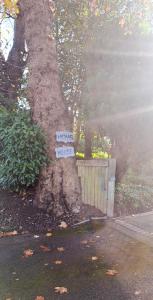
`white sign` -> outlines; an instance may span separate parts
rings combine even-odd
[[[64,158],[73,157],[75,156],[74,147],[57,147],[56,149],[55,147],[56,154],[56,158]]]
[[[57,142],[72,143],[74,142],[73,133],[68,131],[57,131],[56,134],[56,140]]]

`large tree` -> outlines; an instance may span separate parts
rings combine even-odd
[[[35,0],[31,1],[27,0],[20,1],[21,13],[22,11],[25,27],[25,38],[28,50],[28,68],[29,72],[28,85],[28,98],[31,109],[33,121],[37,123],[43,130],[46,138],[47,150],[50,161],[49,165],[44,169],[42,171],[36,191],[36,202],[39,207],[47,209],[59,215],[63,214],[64,211],[72,211],[76,212],[79,210],[80,200],[80,185],[75,164],[75,158],[56,159],[55,153],[55,149],[58,145],[56,141],[56,131],[72,130],[72,125],[70,122],[64,101],[59,77],[57,61],[56,44],[52,33],[53,15],[54,6],[52,1]]]

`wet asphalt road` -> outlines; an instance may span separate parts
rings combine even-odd
[[[9,238],[2,238],[0,241],[0,300],[4,300],[8,299],[15,300],[35,300],[37,296],[43,296],[45,300],[63,299],[72,300],[132,300],[136,299],[141,300],[153,300],[153,250],[144,244],[138,242],[107,226],[89,225],[76,230],[66,230],[54,233],[52,237],[41,236],[36,238],[33,236],[20,236]],[[55,287],[67,287],[68,293],[60,295],[55,293]],[[23,252],[27,249],[31,249],[35,252],[31,257],[23,258]],[[107,275],[107,270],[115,270],[119,273],[114,276]],[[56,261],[62,261],[60,265],[55,264]],[[48,247],[45,252],[43,246]],[[63,248],[61,253],[58,248]],[[92,257],[97,257],[93,261]]]

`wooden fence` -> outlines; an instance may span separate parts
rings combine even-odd
[[[78,170],[78,174],[81,180],[82,192],[82,199],[83,203],[88,204],[94,206],[100,210],[109,217],[113,217],[114,205],[114,201],[115,181],[116,159],[108,159],[104,160],[98,159],[94,159],[92,160],[78,160],[77,162]]]

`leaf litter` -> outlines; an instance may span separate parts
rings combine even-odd
[[[34,252],[32,249],[26,249],[25,251],[24,249],[23,256],[23,257],[27,258],[31,256],[33,256]]]
[[[46,237],[51,237],[53,234],[51,232],[47,232],[49,233],[46,233]]]
[[[59,226],[61,228],[66,229],[68,226],[66,222],[62,221],[61,222]]]
[[[106,275],[110,276],[114,276],[118,274],[118,271],[114,269],[108,269],[106,273]]]
[[[61,260],[57,260],[53,262],[55,263],[53,264],[60,265],[63,263]]]
[[[64,294],[64,293],[68,293],[68,289],[65,287],[56,287],[54,288],[55,292],[55,293]]]
[[[56,249],[60,252],[64,252],[65,248],[64,250],[64,247],[59,247]]]

